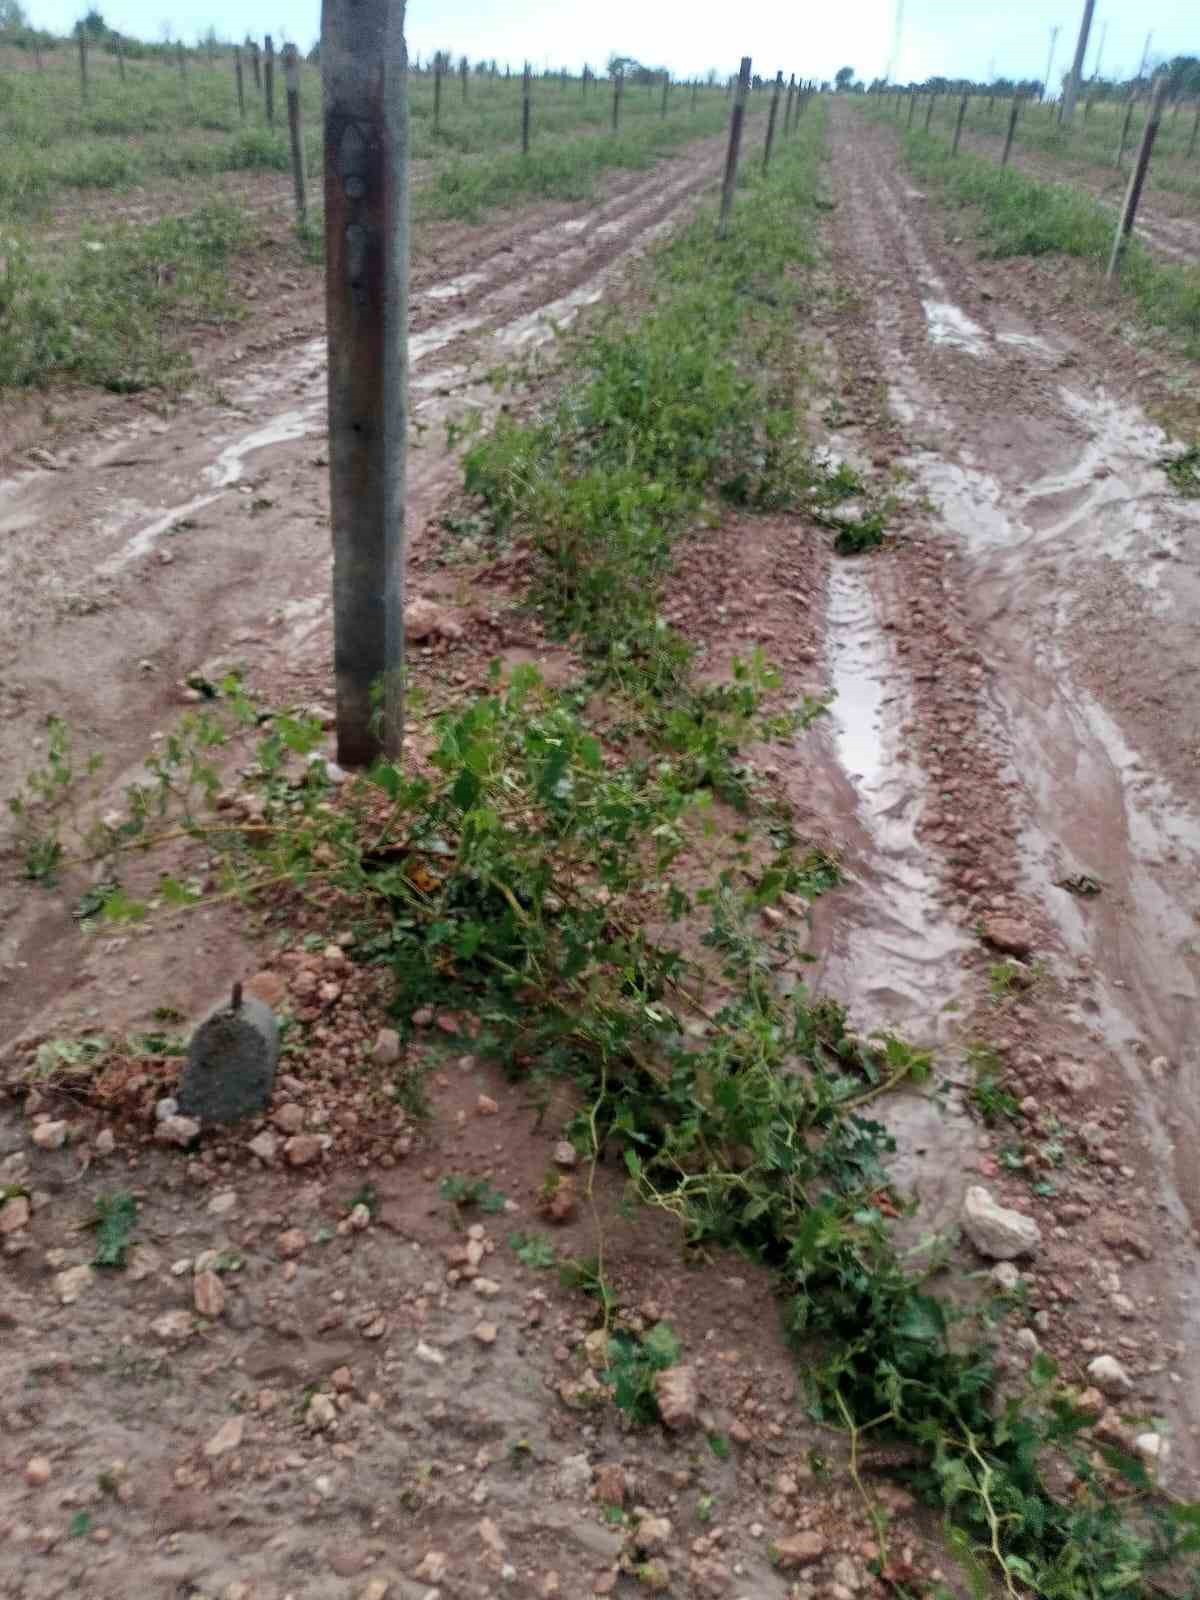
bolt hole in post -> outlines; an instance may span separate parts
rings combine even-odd
[[[287,109],[297,222],[302,226],[307,218],[307,180],[301,121],[299,59],[297,47],[289,43],[284,47],[283,58],[285,77]]]
[[[741,57],[730,121],[729,138],[723,179],[718,230],[718,237],[723,239],[727,236],[729,218],[732,208],[746,104],[750,85],[751,57]]]
[[[402,753],[402,711],[405,476],[407,423],[408,189],[409,130],[404,0],[323,0],[321,45],[328,354],[329,459],[334,556],[334,659],[337,705],[337,760],[348,768],[368,765],[381,755],[394,760]]]
[[[1165,74],[1160,76],[1153,90],[1146,123],[1143,129],[1136,160],[1129,181],[1106,275],[1110,281],[1118,277],[1123,257],[1134,226],[1141,195],[1161,121],[1169,81]]]

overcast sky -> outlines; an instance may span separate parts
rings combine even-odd
[[[891,57],[896,0],[841,0],[835,5],[746,0],[734,5],[704,0],[505,0],[408,0],[409,54],[426,56],[436,48],[517,64],[526,56],[543,65],[601,64],[614,49],[687,77],[708,69],[735,70],[740,54],[751,53],[756,71],[828,78],[842,65],[851,65],[867,80],[884,74]],[[1082,10],[1082,0],[904,0],[904,23],[893,76],[903,82],[933,75],[983,77],[991,75],[1040,78],[1045,70],[1051,25],[1061,24],[1054,77],[1068,62]],[[241,37],[249,26],[308,46],[319,32],[320,0],[179,0],[97,0],[110,27],[144,37],[196,37],[213,24],[222,35]],[[1154,30],[1153,55],[1200,53],[1200,7],[1195,0],[1098,0],[1089,61],[1089,72],[1107,22],[1102,69],[1129,73],[1139,65],[1147,31]],[[25,0],[33,22],[64,33],[87,8],[87,0]]]

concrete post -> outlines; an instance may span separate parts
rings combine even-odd
[[[764,177],[768,170],[771,157],[779,106],[783,90],[783,78],[781,69],[777,74],[769,110],[767,131],[764,145],[762,169]]]
[[[1114,166],[1120,169],[1127,148],[1136,99],[1136,90],[1132,90],[1127,98],[1118,144],[1114,160]]]
[[[670,72],[664,72],[663,79],[660,112],[660,117],[665,118],[667,113],[668,97],[670,85]]]
[[[1083,71],[1095,6],[1095,0],[1084,0],[1084,7],[1072,70],[1063,93],[1061,122],[1068,126],[1072,121],[1076,102],[1081,88]]]
[[[698,80],[694,79],[691,86],[691,91],[690,108],[692,113],[695,113],[697,106],[698,91],[699,85]]]
[[[925,116],[924,129],[926,133],[930,132],[932,119],[938,95],[935,91],[930,96]]]
[[[269,34],[264,37],[264,51],[263,74],[266,115],[268,125],[273,127],[275,118],[274,71],[275,54],[272,38]]]
[[[404,0],[323,0],[321,58],[324,95],[324,167],[330,471],[334,553],[334,658],[337,700],[337,759],[348,767],[363,766],[381,755],[398,759],[402,743],[402,708],[405,477],[407,424],[408,181],[409,142]],[[377,722],[373,695],[382,687],[382,720]]]
[[[187,63],[185,46],[181,40],[177,42],[177,61],[179,73],[182,82],[186,82],[187,76]]]
[[[784,129],[785,138],[789,135],[792,129],[793,111],[795,96],[795,77],[794,73],[790,75],[785,106]]]
[[[958,109],[951,151],[952,155],[958,155],[963,126],[968,106],[968,96],[964,94],[961,99]]]
[[[234,61],[236,92],[240,120],[245,121],[245,105],[244,77],[241,47],[235,45],[234,54]]]
[[[461,59],[460,66],[462,99],[465,105],[468,99],[468,86],[469,64],[465,56]]]
[[[1005,142],[1001,162],[1001,167],[1006,167],[1009,161],[1014,141],[1020,109],[1020,96],[1014,96],[1009,116]]]
[[[531,71],[530,66],[527,61],[524,66],[522,100],[522,121],[521,146],[523,155],[528,155],[530,139],[531,103]]]
[[[618,131],[619,125],[620,106],[623,81],[623,72],[619,70],[614,74],[613,83],[612,116],[612,130],[614,134]]]
[[[915,91],[909,91],[909,107],[906,127],[911,130],[913,125],[918,96]]]
[[[1134,167],[1131,173],[1107,271],[1107,276],[1111,281],[1118,276],[1122,259],[1135,222],[1141,194],[1160,124],[1169,81],[1164,73],[1158,80],[1154,88]]]
[[[298,50],[295,45],[290,43],[284,46],[283,59],[285,75],[287,110],[297,219],[301,224],[307,219],[307,182],[301,118]]]
[[[255,91],[260,94],[262,93],[261,53],[257,41],[252,41],[250,45],[252,74],[254,79]]]
[[[1186,154],[1188,159],[1194,156],[1200,131],[1200,103],[1198,103]]]
[[[88,45],[87,36],[81,24],[78,24],[78,46],[81,89],[81,100],[86,106],[89,96],[88,61]]]
[[[440,118],[443,66],[442,55],[440,51],[435,53],[434,60],[433,132],[436,136],[440,130]]]
[[[723,180],[718,231],[718,238],[726,237],[735,188],[739,153],[751,72],[751,58],[747,56],[741,60],[731,115],[728,146]]]
[[[117,61],[119,78],[122,83],[126,80],[126,70],[122,37],[118,33],[113,35],[115,53]]]

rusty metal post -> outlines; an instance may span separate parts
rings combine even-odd
[[[527,61],[524,66],[522,94],[522,119],[521,146],[523,155],[528,155],[530,142],[531,102],[531,71],[530,66]]]
[[[958,155],[964,121],[968,106],[968,96],[964,94],[960,100],[951,150],[952,155]]]
[[[1165,73],[1159,79],[1154,88],[1135,163],[1131,173],[1107,271],[1107,277],[1111,280],[1118,276],[1123,256],[1133,229],[1143,186],[1148,171],[1154,144],[1158,133],[1169,82]]]
[[[407,429],[408,174],[409,142],[404,0],[323,0],[321,54],[324,100],[324,159],[330,475],[334,554],[334,657],[337,703],[337,758],[344,765],[359,768],[381,755],[398,759],[402,742],[405,461]],[[375,718],[376,689],[382,690],[382,718]]]
[[[297,221],[303,224],[307,217],[307,181],[301,117],[298,50],[294,44],[288,43],[283,50],[287,110]]]
[[[241,47],[235,44],[234,51],[234,62],[236,93],[240,120],[244,121],[246,113],[245,102],[244,75]]]
[[[612,123],[612,130],[614,134],[619,130],[620,107],[623,84],[623,72],[618,69],[613,78]]]
[[[274,70],[275,62],[275,55],[272,37],[268,34],[264,38],[263,82],[267,122],[269,126],[274,126],[275,116]]]
[[[86,33],[81,22],[78,26],[78,45],[81,92],[82,101],[86,106],[89,96],[88,59],[88,45]]]
[[[1020,96],[1014,95],[1008,121],[1006,137],[1000,164],[1003,168],[1008,165],[1015,137],[1020,107]]]
[[[751,75],[751,57],[741,58],[734,101],[731,111],[729,137],[722,189],[718,230],[718,238],[724,238],[728,230],[728,223],[733,201],[741,139]]]
[[[1114,165],[1119,169],[1122,164],[1127,146],[1136,97],[1136,91],[1131,91],[1127,99]]]
[[[783,77],[781,69],[777,74],[769,110],[767,131],[764,145],[762,169],[764,177],[768,170],[772,152],[779,105],[783,91]]]

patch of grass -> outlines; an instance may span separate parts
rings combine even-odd
[[[556,1266],[558,1259],[557,1251],[550,1239],[540,1235],[517,1232],[510,1235],[509,1243],[518,1259],[526,1266],[535,1269],[546,1269]]]
[[[472,1180],[459,1175],[451,1175],[444,1179],[439,1187],[442,1197],[461,1210],[476,1207],[488,1214],[500,1214],[504,1212],[507,1198],[484,1180]]]
[[[91,1223],[96,1235],[96,1248],[93,1260],[95,1266],[114,1269],[124,1268],[137,1220],[137,1205],[133,1196],[124,1191],[97,1198],[95,1215]]]
[[[904,136],[904,155],[917,180],[946,202],[975,209],[984,253],[996,257],[1060,254],[1076,257],[1103,271],[1107,267],[1116,221],[1116,210],[1068,186],[1038,180],[966,152],[952,158],[944,141],[917,129]],[[1188,353],[1200,353],[1200,268],[1159,262],[1136,238],[1130,241],[1122,266],[1120,285],[1148,323],[1181,335]]]
[[[236,315],[227,277],[230,260],[249,240],[248,226],[242,214],[231,206],[213,205],[183,218],[171,219],[141,228],[116,228],[51,264],[38,263],[17,247],[6,253],[0,276],[0,388],[41,386],[57,378],[71,378],[122,393],[181,383],[189,369],[188,357],[172,336],[175,329],[199,320],[227,320]]]
[[[1179,454],[1163,458],[1159,463],[1171,483],[1180,494],[1187,498],[1200,498],[1200,445],[1193,445]]]

